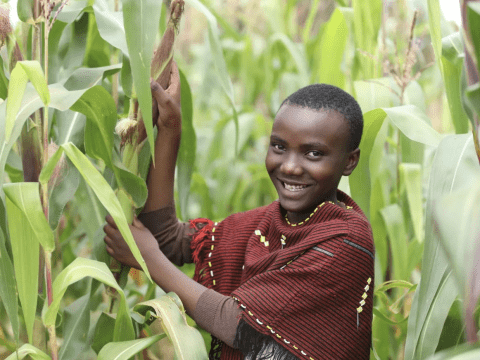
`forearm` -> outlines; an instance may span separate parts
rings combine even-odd
[[[232,347],[234,340],[241,311],[233,298],[222,295],[201,285],[187,276],[179,270],[159,251],[157,254],[153,254],[145,259],[151,275],[154,282],[167,292],[174,292],[179,296],[183,303],[188,314],[196,321],[198,325],[206,330]]]
[[[181,133],[181,129],[166,129],[164,128],[160,130],[155,143],[155,163],[152,162],[147,180],[148,192],[148,196],[145,204],[144,211],[148,212],[156,210],[174,203],[174,178],[176,161],[180,143]]]
[[[194,317],[194,311],[201,294],[208,289],[207,288],[193,280],[186,275],[171,263],[160,250],[148,253],[144,258],[145,260],[153,281],[166,292],[174,292],[179,296],[183,303],[187,312],[190,316]]]
[[[181,266],[185,263],[191,263],[192,260],[190,244],[192,239],[192,236],[196,229],[191,227],[189,223],[179,222],[176,216],[175,206],[172,204],[151,212],[143,212],[137,217],[144,225],[150,231],[157,241],[160,249],[167,258],[177,266]]]

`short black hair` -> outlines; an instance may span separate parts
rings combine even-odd
[[[343,90],[335,86],[327,84],[312,84],[298,90],[285,99],[282,104],[293,105],[304,107],[314,110],[333,110],[337,111],[344,116],[349,126],[350,132],[350,138],[348,144],[349,151],[353,151],[359,146],[363,130],[363,115],[360,107],[357,101],[349,94]]]

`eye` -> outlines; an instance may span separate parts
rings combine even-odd
[[[321,151],[315,150],[311,150],[306,153],[307,156],[311,158],[316,158],[320,157],[324,155]]]
[[[270,146],[274,148],[274,150],[279,151],[285,151],[285,147],[282,145],[281,144],[272,142]]]

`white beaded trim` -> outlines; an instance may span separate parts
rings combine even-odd
[[[283,342],[288,345],[290,345],[294,349],[298,351],[299,350],[301,354],[310,360],[316,360],[312,357],[309,357],[305,351],[301,350],[295,345],[291,344],[291,342],[284,338],[276,332],[273,328],[268,325],[264,326],[273,334],[277,334],[275,336],[279,339],[283,339]],[[254,314],[250,311],[246,311],[246,312],[249,316],[254,317],[256,322],[260,325],[264,325],[264,322],[263,322],[254,316]],[[233,296],[231,297],[238,302],[239,302],[239,306],[244,309],[246,309],[245,305],[241,304],[239,299]]]
[[[213,283],[214,287],[216,285],[216,281],[214,278],[214,274],[212,268],[212,264],[209,260],[208,265],[210,268],[210,273]],[[211,247],[210,252],[208,255],[209,258],[211,258],[214,249],[214,245],[212,243]],[[216,222],[215,221],[214,226],[212,229],[212,234],[215,232],[215,228],[218,224],[218,222]],[[213,243],[215,240],[214,236],[212,235],[211,240],[212,240]]]

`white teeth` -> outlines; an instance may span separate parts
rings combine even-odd
[[[300,191],[306,188],[308,186],[306,185],[299,185],[301,186],[295,185],[290,185],[286,183],[284,183],[284,186],[287,190],[292,191]]]

